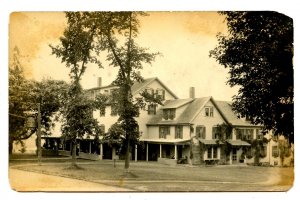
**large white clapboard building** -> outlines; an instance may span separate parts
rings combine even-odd
[[[273,137],[271,132],[263,135],[261,125],[253,125],[245,119],[239,118],[233,111],[230,102],[215,100],[212,96],[206,97],[196,98],[194,87],[188,88],[190,96],[184,99],[179,98],[158,78],[146,78],[143,82],[136,82],[131,89],[134,98],[138,97],[142,91],[146,91],[154,95],[160,95],[163,100],[163,105],[147,105],[145,109],[141,109],[139,117],[136,119],[139,125],[140,137],[140,144],[132,146],[131,157],[133,161],[156,161],[161,163],[170,164],[184,163],[196,165],[207,164],[249,164],[254,163],[254,154],[255,152],[251,146],[251,141],[265,139],[262,149],[262,155],[259,162],[271,165],[290,165],[293,161],[293,153],[284,159],[284,163],[280,163],[279,150],[280,152],[279,140],[286,140],[282,137]],[[78,157],[82,158],[96,160],[122,158],[117,148],[111,146],[104,140],[99,143],[91,139],[82,139],[78,141],[79,152]],[[56,126],[53,136],[43,137],[44,143],[44,154],[48,154],[55,153],[70,156],[71,143],[60,138],[59,126]],[[117,121],[118,117],[113,106],[108,105],[105,109],[106,112],[94,111],[93,115],[98,121],[105,133]],[[86,90],[91,98],[95,98],[97,94],[109,94],[118,87],[115,85],[101,86],[102,81],[99,77],[97,87]],[[219,138],[217,126],[222,124],[230,125],[232,132],[225,138]],[[28,153],[35,151],[35,147],[28,147]],[[18,148],[15,144],[14,152],[18,154]]]

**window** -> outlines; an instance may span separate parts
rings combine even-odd
[[[205,116],[208,117],[213,117],[213,107],[205,107]]]
[[[157,89],[156,92],[156,97],[160,98],[161,100],[165,100],[165,91],[161,89]]]
[[[117,106],[114,104],[112,104],[111,107],[111,116],[116,116],[117,114]]]
[[[176,126],[175,129],[175,139],[178,139],[176,138],[181,139],[183,138],[183,126]]]
[[[254,132],[254,130],[252,129],[246,129],[245,132],[244,136],[244,140],[253,140]]]
[[[105,133],[105,125],[103,124],[101,124],[100,127],[101,132],[104,133]]]
[[[206,137],[206,130],[205,126],[197,126],[196,129],[196,137],[200,138],[201,139],[205,139]]]
[[[218,134],[219,136],[218,132],[218,128],[216,127],[212,127],[212,139],[219,139]]]
[[[105,107],[104,106],[100,108],[100,117],[104,117],[105,115]]]
[[[175,109],[164,109],[163,112],[163,119],[168,120],[173,120],[175,117]]]
[[[213,158],[217,158],[217,147],[213,147]]]
[[[156,115],[156,105],[150,104],[152,105],[148,105],[148,115]]]
[[[236,132],[236,139],[247,140],[253,140],[254,134],[254,129],[237,129]]]
[[[263,148],[263,156],[264,158],[267,154],[267,147],[264,143]]]
[[[166,136],[170,134],[170,127],[168,126],[160,126],[159,129],[159,138],[165,138],[166,140]]]
[[[262,140],[264,136],[261,129],[256,129],[256,139],[261,140]]]
[[[151,88],[146,88],[145,90],[148,94],[153,95],[154,95],[154,90]]]
[[[217,159],[218,157],[218,153],[217,146],[210,146],[209,148],[208,146],[207,153],[207,158],[210,159]]]
[[[272,146],[272,156],[274,157],[278,157],[279,153],[278,150],[278,146]]]
[[[210,159],[212,158],[212,147],[208,147],[207,152],[207,158]]]

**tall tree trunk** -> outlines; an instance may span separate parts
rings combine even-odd
[[[260,151],[259,147],[256,146],[255,149],[254,161],[254,165],[258,166],[259,165],[260,155]]]
[[[13,150],[13,140],[9,139],[9,155],[11,155]]]
[[[129,169],[130,159],[130,140],[128,135],[127,138],[126,150],[125,159],[125,170],[127,173]]]
[[[76,161],[77,151],[77,147],[76,138],[75,141],[73,139],[72,146],[72,166],[77,166]]]

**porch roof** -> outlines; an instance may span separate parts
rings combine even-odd
[[[190,142],[190,139],[173,139],[169,140],[168,138],[168,140],[164,139],[148,139],[144,138],[146,139],[140,139],[140,141],[155,143],[168,144],[185,144]]]
[[[222,143],[221,144],[223,143],[219,141],[218,143],[216,139],[207,140],[205,139],[199,139],[200,142],[206,145],[214,145]]]
[[[252,145],[244,141],[240,140],[228,140],[227,142],[233,146],[250,146]]]

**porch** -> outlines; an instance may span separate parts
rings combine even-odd
[[[163,164],[174,165],[175,165],[179,162],[180,163],[189,163],[190,145],[190,140],[176,140],[172,141],[154,140],[142,140],[145,142],[146,150],[146,161],[156,161]]]

